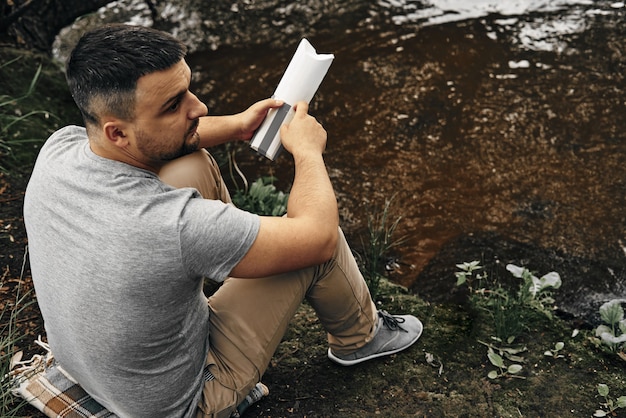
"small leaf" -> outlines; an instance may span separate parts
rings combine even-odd
[[[492,379],[496,379],[498,376],[498,375],[497,371],[493,370],[488,373],[488,378]]]
[[[551,356],[549,357],[553,356],[553,353],[549,350],[545,351],[544,354],[546,356]]]
[[[623,334],[618,337],[614,336],[613,334],[609,332],[605,332],[600,335],[601,339],[605,342],[611,344],[620,344],[626,342],[626,334]]]
[[[607,413],[605,411],[601,410],[596,410],[593,416],[596,417],[603,417],[607,416]]]
[[[603,321],[608,324],[615,324],[624,319],[624,311],[621,305],[621,300],[616,299],[605,303],[599,308],[599,312]]]
[[[515,355],[511,355],[505,354],[505,357],[509,360],[513,362],[517,362],[521,363],[525,361],[525,360],[523,357]]]
[[[512,374],[516,374],[520,372],[521,371],[523,367],[521,365],[517,364],[513,364],[508,367],[507,371]]]
[[[501,356],[491,350],[490,350],[488,354],[488,357],[491,363],[495,366],[501,368],[505,367],[504,366],[503,360]]]
[[[598,384],[597,389],[599,394],[604,397],[608,396],[609,392],[609,389],[607,385],[605,384]]]
[[[596,328],[595,333],[595,335],[598,337],[605,333],[609,333],[612,334],[612,329],[609,327],[605,325],[600,325]]]
[[[571,336],[572,338],[576,337],[579,333],[580,332],[579,329],[574,329]]]
[[[541,277],[539,280],[541,284],[541,289],[539,290],[542,290],[548,287],[554,287],[552,288],[557,289],[561,286],[562,282],[559,274],[555,272],[551,272]]]
[[[564,347],[564,342],[557,342],[555,346],[555,349],[558,351],[563,349]]]
[[[525,269],[525,268],[520,267],[512,264],[508,264],[505,269],[510,272],[514,277],[518,278],[522,278],[523,273]]]
[[[527,347],[525,346],[518,346],[516,347],[507,347],[501,348],[502,351],[511,354],[518,354],[527,351]]]
[[[464,272],[456,272],[455,275],[457,279],[456,286],[460,286],[466,282],[467,278],[467,274]]]
[[[621,396],[617,398],[617,406],[620,408],[626,408],[626,396]]]

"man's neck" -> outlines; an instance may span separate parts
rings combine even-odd
[[[89,142],[89,146],[93,153],[103,158],[121,162],[128,164],[132,166],[153,172],[157,175],[162,165],[147,163],[139,160],[129,151],[125,148],[111,147],[102,146],[99,141],[90,139]]]

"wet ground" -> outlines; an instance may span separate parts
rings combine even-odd
[[[237,112],[258,99],[271,95],[302,35],[307,37],[319,52],[334,53],[336,58],[310,109],[330,133],[326,159],[340,202],[343,225],[354,242],[359,242],[368,213],[379,210],[393,196],[392,215],[403,217],[397,233],[407,239],[395,255],[398,267],[389,277],[431,301],[452,297],[454,263],[479,259],[495,271],[500,263],[523,264],[542,274],[552,269],[562,274],[564,285],[556,296],[564,312],[588,318],[603,301],[626,294],[626,218],[624,214],[626,181],[625,94],[626,9],[621,2],[562,1],[504,2],[439,0],[427,3],[407,0],[327,3],[312,0],[285,5],[269,1],[224,4],[213,2],[202,16],[190,1],[185,8],[163,7],[163,13],[179,23],[173,31],[193,45],[189,60],[194,70],[194,88],[214,114]],[[272,164],[242,147],[237,158],[251,179],[270,172],[286,183],[291,177],[291,163],[287,155]]]
[[[323,29],[309,38],[319,52],[333,52],[336,58],[310,109],[322,122],[330,134],[326,158],[340,201],[344,227],[358,235],[363,229],[365,216],[393,196],[393,215],[402,217],[398,233],[408,238],[397,254],[399,267],[390,277],[430,300],[444,300],[452,291],[454,264],[477,259],[489,264],[497,261],[523,264],[543,274],[549,269],[561,272],[565,283],[557,298],[564,312],[585,316],[596,311],[601,302],[626,294],[626,218],[623,211],[626,184],[625,91],[624,72],[626,64],[623,21],[626,9],[597,4],[593,11],[582,7],[555,12],[533,13],[520,17],[491,16],[435,25],[391,25],[381,16],[360,27]],[[279,49],[268,46],[224,48],[191,56],[199,92],[215,113],[235,111],[258,98],[271,94],[299,39],[295,37]],[[251,172],[260,169],[289,179],[290,162],[287,156],[272,164],[245,156],[239,158],[259,161]]]

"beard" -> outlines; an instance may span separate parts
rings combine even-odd
[[[181,140],[181,146],[177,149],[169,151],[162,149],[153,148],[148,144],[154,144],[154,141],[146,135],[142,133],[138,134],[138,147],[141,152],[155,160],[166,161],[170,161],[175,159],[192,153],[199,149],[200,136],[196,131],[200,121],[196,118]]]

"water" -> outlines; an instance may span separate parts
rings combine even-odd
[[[623,2],[440,0],[421,2],[407,0],[351,1],[330,4],[313,0],[277,7],[271,1],[242,2],[220,9],[219,5],[193,9],[195,2],[186,2],[186,9],[161,4],[169,16],[176,16],[176,31],[194,46],[188,60],[194,70],[194,88],[213,114],[233,113],[272,93],[301,36],[306,36],[319,51],[335,53],[335,60],[310,109],[330,132],[326,159],[340,203],[343,226],[356,243],[364,230],[367,214],[393,196],[392,215],[403,217],[398,230],[407,240],[398,250],[392,279],[431,300],[443,300],[452,292],[454,264],[488,256],[528,264],[529,269],[559,269],[565,283],[558,299],[564,310],[578,316],[590,315],[605,300],[626,295],[626,218],[623,211],[626,185],[626,143],[624,135],[626,102],[625,9]],[[238,160],[251,179],[268,172],[288,181],[292,174],[288,156],[270,164],[242,147]],[[145,11],[135,11],[132,19],[150,19]]]

